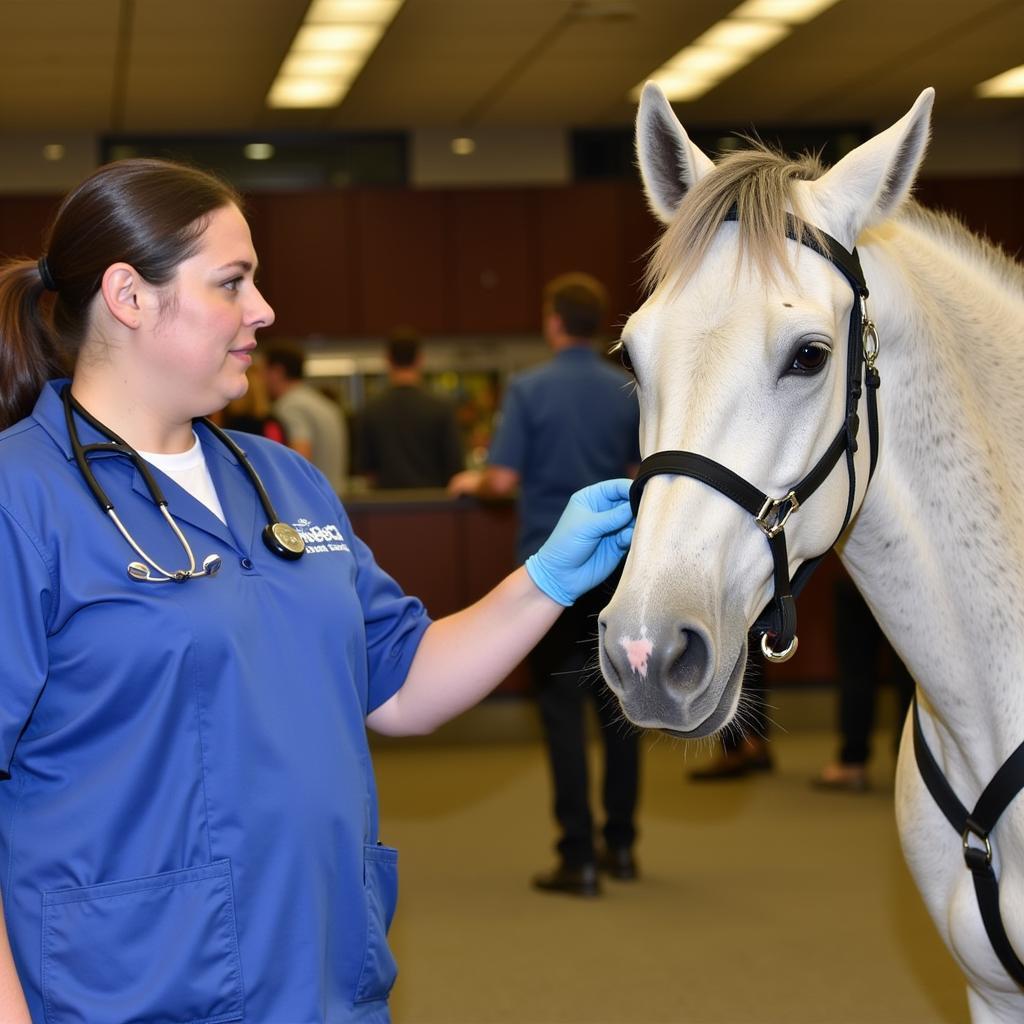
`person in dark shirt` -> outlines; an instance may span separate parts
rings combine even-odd
[[[506,388],[499,425],[483,472],[468,471],[451,483],[450,491],[500,497],[517,493],[520,518],[518,556],[523,562],[539,548],[557,520],[560,508],[575,490],[605,477],[632,477],[639,460],[639,404],[628,377],[600,356],[593,346],[606,320],[607,298],[604,287],[589,275],[571,272],[548,283],[543,296],[543,333],[554,356],[546,363],[513,377]],[[563,614],[531,654],[529,662],[544,727],[559,833],[556,868],[534,876],[533,885],[542,891],[593,897],[600,892],[599,870],[618,880],[634,880],[638,871],[633,852],[637,833],[635,821],[639,792],[639,752],[636,732],[625,723],[600,674],[596,672],[597,616],[612,596],[618,573],[586,594]],[[590,803],[584,706],[590,701],[597,709],[603,749],[601,845],[595,845],[595,822]]]
[[[418,338],[409,332],[396,332],[388,342],[389,388],[384,393],[369,401],[362,414],[358,434],[358,460],[360,472],[369,478],[372,486],[384,489],[444,487],[463,468],[464,458],[454,407],[444,400],[427,392],[423,387],[421,354]]]

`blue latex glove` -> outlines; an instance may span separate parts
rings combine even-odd
[[[567,608],[579,597],[606,579],[620,562],[632,539],[634,519],[629,501],[630,479],[612,479],[588,486],[573,494],[552,533],[538,552],[527,559],[525,566],[533,582],[548,596]]]

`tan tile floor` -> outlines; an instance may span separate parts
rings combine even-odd
[[[901,860],[893,820],[888,737],[880,737],[872,791],[863,795],[816,793],[807,782],[834,748],[828,728],[809,726],[792,695],[775,718],[802,724],[774,737],[777,772],[745,781],[698,785],[685,781],[684,772],[708,755],[655,735],[645,740],[640,883],[606,885],[604,896],[594,902],[535,893],[527,885],[531,873],[552,864],[546,766],[537,740],[496,741],[483,729],[481,742],[381,743],[375,753],[381,795],[383,840],[401,848],[402,897],[391,939],[402,968],[392,1001],[395,1024],[966,1024],[966,1002],[959,974],[931,926]],[[461,724],[461,738],[473,733],[472,713]]]

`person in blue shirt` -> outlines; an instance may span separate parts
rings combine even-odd
[[[510,380],[502,405],[499,424],[484,473],[467,473],[454,482],[453,490],[499,496],[519,492],[519,559],[525,562],[542,546],[570,495],[577,489],[608,477],[628,476],[639,463],[639,407],[631,380],[596,353],[594,344],[606,320],[607,298],[602,284],[587,274],[570,273],[552,280],[543,291],[542,330],[555,358]],[[635,817],[638,798],[638,748],[636,732],[625,722],[596,669],[597,617],[615,589],[610,581],[589,591],[570,604],[530,656],[531,673],[542,717],[554,792],[554,811],[560,830],[557,867],[534,877],[533,884],[542,891],[591,896],[600,893],[599,869],[618,880],[631,880],[638,874],[633,849],[636,836]],[[590,698],[596,703],[604,749],[602,849],[595,849],[593,816],[590,807],[583,705]]]
[[[631,538],[626,480],[607,481],[576,494],[536,556],[472,607],[435,622],[375,564],[325,477],[300,455],[259,436],[221,433],[204,417],[243,393],[257,333],[274,315],[254,284],[257,257],[235,192],[202,172],[159,161],[132,160],[102,167],[63,200],[40,261],[11,261],[0,268],[0,652],[0,1019],[6,1024],[167,1024],[328,1024],[389,1021],[387,996],[397,972],[385,936],[396,904],[396,850],[381,844],[366,726],[387,734],[424,733],[474,703],[502,679],[571,601],[611,572]]]

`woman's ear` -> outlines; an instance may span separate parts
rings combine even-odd
[[[100,291],[105,305],[109,313],[121,324],[131,329],[139,328],[144,310],[143,296],[139,293],[144,289],[148,290],[149,286],[132,266],[124,262],[112,264],[103,274]]]

